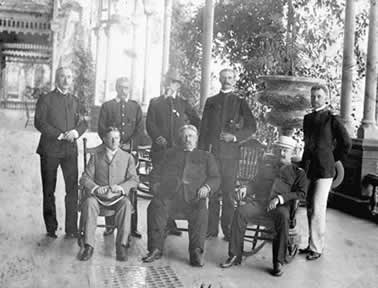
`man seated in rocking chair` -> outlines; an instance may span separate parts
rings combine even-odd
[[[274,146],[272,159],[266,160],[258,172],[254,181],[249,184],[248,188],[244,187],[237,191],[237,198],[240,199],[246,198],[243,204],[235,210],[231,228],[231,235],[229,245],[229,257],[225,262],[221,264],[221,268],[227,268],[241,263],[244,236],[248,222],[258,216],[265,215],[272,218],[274,223],[274,228],[276,233],[273,240],[273,269],[272,274],[275,276],[282,276],[282,266],[285,262],[288,242],[290,210],[291,200],[300,199],[305,199],[307,187],[307,181],[305,171],[294,164],[291,164],[292,153],[295,147],[296,141],[290,137],[281,136]]]
[[[115,211],[115,225],[117,229],[116,244],[116,259],[120,261],[127,261],[126,249],[130,230],[130,225],[132,206],[128,197],[131,188],[136,188],[139,180],[137,174],[134,160],[132,155],[119,148],[120,144],[120,133],[118,129],[114,127],[110,127],[106,129],[103,139],[105,145],[100,146],[94,155],[92,155],[82,176],[80,182],[84,187],[85,194],[81,209],[80,228],[81,235],[84,246],[84,250],[80,252],[78,258],[82,261],[86,261],[90,259],[93,253],[95,238],[95,232],[97,224],[97,219],[101,207]]]

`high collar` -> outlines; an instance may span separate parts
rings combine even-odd
[[[168,99],[170,96],[172,99],[176,99],[177,97],[177,92],[176,90],[173,94],[167,97],[168,96],[163,95],[164,99]]]
[[[117,96],[115,99],[116,102],[119,103],[122,101],[128,102],[129,97],[128,99],[128,97],[125,99],[124,100]]]
[[[221,89],[220,92],[220,93],[227,94],[232,93],[234,90],[232,88],[230,89],[225,90]]]
[[[57,91],[62,95],[64,96],[69,95],[69,92],[65,93],[63,93],[63,91],[58,87],[56,87]]]
[[[313,108],[313,112],[319,112],[325,110],[327,108],[327,104],[324,105],[318,108],[314,109]]]

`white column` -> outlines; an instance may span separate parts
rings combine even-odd
[[[200,100],[200,104],[201,112],[204,107],[205,102],[209,94],[210,87],[211,65],[211,58],[213,34],[214,9],[214,0],[206,0],[206,5],[203,16],[204,29],[203,38],[203,49],[202,65],[201,81]]]
[[[377,47],[378,49],[376,38],[376,21],[377,9],[376,0],[371,0],[369,20],[369,28],[368,43],[367,60],[366,73],[365,92],[364,105],[363,118],[360,126],[358,130],[358,137],[363,138],[378,139],[378,134],[375,117],[376,117],[376,106],[377,72],[376,62],[377,58]]]

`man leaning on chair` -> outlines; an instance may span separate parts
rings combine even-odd
[[[86,261],[90,259],[93,253],[95,241],[95,232],[97,224],[97,218],[101,209],[109,209],[115,211],[115,225],[117,229],[116,244],[116,259],[120,261],[127,261],[126,249],[128,244],[128,237],[130,233],[130,225],[132,206],[129,197],[130,189],[137,187],[138,181],[134,159],[132,155],[119,148],[120,144],[120,133],[118,129],[114,127],[108,127],[104,134],[103,140],[105,145],[101,145],[96,152],[92,155],[82,176],[80,182],[84,187],[85,194],[81,206],[80,232],[84,246],[84,249],[80,251],[78,256],[79,260]]]

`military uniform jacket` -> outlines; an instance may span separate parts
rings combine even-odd
[[[306,171],[309,178],[311,179],[330,178],[334,177],[335,171],[335,162],[339,160],[343,161],[349,152],[351,147],[351,140],[347,131],[339,119],[328,110],[323,110],[305,115],[303,125],[304,139],[305,145],[302,160],[302,164]]]
[[[152,151],[158,151],[173,147],[176,141],[179,128],[186,124],[191,124],[199,128],[200,119],[195,111],[188,102],[178,96],[174,99],[168,99],[163,96],[162,96],[151,99],[148,109],[146,121],[146,129],[148,134],[152,140]],[[168,147],[164,147],[157,145],[155,141],[160,135],[168,141]]]
[[[306,195],[308,181],[307,180],[305,171],[295,164],[282,165],[277,161],[273,162],[265,162],[259,169],[258,173],[255,178],[250,184],[247,190],[247,202],[257,201],[265,207],[270,200],[280,195],[285,203],[292,200],[304,200]]]
[[[73,129],[77,130],[79,136],[83,134],[87,128],[87,123],[82,115],[80,115],[80,107],[79,100],[75,97],[69,94],[65,95],[62,94],[56,89],[41,97],[40,97],[36,105],[35,118],[35,126],[37,130],[41,132],[40,141],[36,152],[42,156],[46,156],[62,158],[72,155],[77,155],[77,146],[76,141],[72,143],[67,141],[57,139],[60,134]]]
[[[156,195],[162,199],[172,199],[181,191],[182,191],[185,202],[190,203],[196,202],[198,200],[197,195],[198,189],[207,184],[211,193],[217,191],[220,185],[220,176],[216,161],[213,155],[205,151],[195,149],[190,152],[186,152],[180,147],[176,146],[167,150],[164,159],[159,164],[151,182],[160,184]]]
[[[143,122],[143,116],[142,111],[140,106],[137,102],[133,100],[129,100],[126,102],[118,101],[115,99],[103,103],[101,107],[99,116],[98,125],[98,133],[101,138],[103,138],[107,127],[111,126],[116,127],[119,129],[121,136],[121,144],[129,144],[131,140],[135,141],[137,137],[143,135],[144,131]],[[138,143],[133,143],[136,145]]]
[[[199,148],[207,151],[211,148],[212,153],[216,155],[218,159],[237,159],[239,151],[238,143],[226,143],[219,140],[222,131],[234,134],[239,142],[252,135],[256,130],[256,122],[253,116],[246,100],[233,93],[221,93],[207,99],[204,110],[201,123],[199,142]]]

